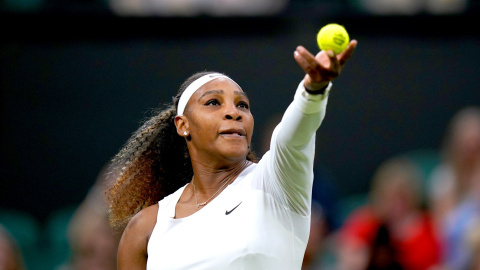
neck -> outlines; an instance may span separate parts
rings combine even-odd
[[[234,180],[251,162],[247,160],[243,160],[232,164],[229,166],[225,166],[218,168],[211,167],[206,165],[199,162],[192,162],[194,176],[192,180],[196,187],[197,195],[208,197],[213,195],[222,185],[226,185],[225,186],[234,181]]]

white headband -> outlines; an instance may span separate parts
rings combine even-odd
[[[201,87],[212,80],[219,78],[225,78],[229,79],[233,81],[231,78],[222,74],[216,73],[212,73],[203,76],[197,79],[188,86],[182,94],[179,100],[177,111],[177,116],[182,116],[184,112],[186,106],[189,100],[194,93]]]

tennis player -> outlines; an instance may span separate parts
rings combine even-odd
[[[272,135],[270,150],[258,161],[250,148],[254,125],[254,120],[250,110],[250,102],[246,94],[234,80],[223,74],[215,72],[204,72],[193,75],[183,83],[171,106],[161,109],[135,132],[122,149],[113,159],[113,166],[121,169],[115,184],[108,192],[111,225],[124,229],[118,251],[118,270],[148,269],[152,270],[163,269],[273,269],[300,270],[309,234],[315,141],[315,134],[324,117],[333,79],[337,78],[345,64],[355,50],[358,41],[352,40],[345,51],[337,55],[330,51],[321,51],[315,56],[302,46],[296,48],[293,57],[306,74],[293,95],[293,100]]]

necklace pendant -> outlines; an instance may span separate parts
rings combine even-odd
[[[198,207],[206,205],[207,202],[202,202],[204,203],[198,203],[197,206]]]

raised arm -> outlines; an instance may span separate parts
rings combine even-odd
[[[324,118],[328,99],[328,92],[331,86],[330,82],[339,76],[343,67],[352,54],[357,43],[354,39],[349,45],[345,51],[338,55],[334,55],[333,52],[321,52],[314,56],[302,46],[297,47],[294,58],[306,74],[304,78],[298,87],[294,100],[287,109],[280,123],[275,130],[273,134],[269,153],[265,156],[264,163],[267,168],[263,177],[266,184],[266,189],[291,210],[301,215],[308,215],[310,205],[313,174],[313,163],[315,152],[315,133]]]
[[[320,125],[325,113],[328,94],[326,92],[329,88],[330,83],[339,76],[345,64],[351,56],[357,45],[357,40],[352,40],[344,51],[336,56],[332,51],[321,51],[315,56],[302,46],[298,46],[294,53],[294,57],[298,64],[306,72],[303,82],[303,86],[308,94],[305,94],[300,85],[295,96],[295,102],[290,106],[295,107],[305,115],[298,115],[294,113],[284,115],[291,115],[288,127],[279,134],[290,144],[297,147],[306,145]],[[306,115],[311,115],[319,112],[320,116],[320,120],[308,120]],[[287,110],[294,110],[293,108]]]

